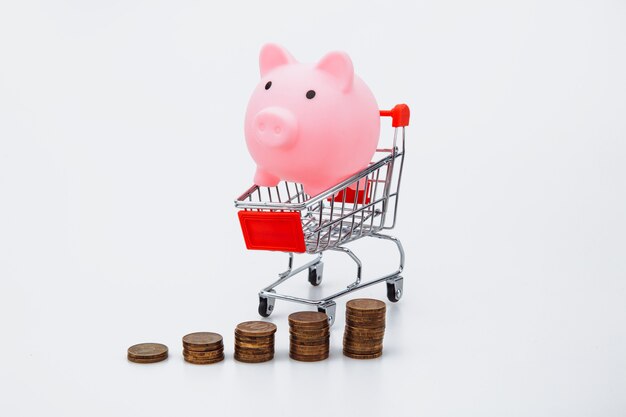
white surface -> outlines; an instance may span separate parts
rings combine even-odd
[[[622,1],[418,2],[255,2],[256,6],[223,2],[3,1],[0,12],[0,416],[251,415],[548,416],[622,416],[626,414],[626,121],[626,6]],[[280,302],[271,320],[278,324],[276,360],[262,365],[238,364],[232,358],[232,331],[238,322],[256,318],[256,291],[285,266],[284,254],[245,252],[232,200],[250,184],[253,168],[242,137],[242,120],[248,96],[257,81],[257,53],[265,41],[282,42],[299,60],[314,61],[333,48],[346,50],[384,109],[400,101],[411,105],[413,116],[396,234],[406,245],[405,298],[389,308],[385,355],[381,360],[362,362],[341,357],[342,316],[333,329],[331,359],[308,365],[287,359],[287,315],[299,306]],[[186,366],[179,354],[181,335],[202,329],[223,333],[229,358],[218,366]],[[150,367],[126,362],[125,348],[143,340],[169,344],[171,359]],[[366,277],[394,266],[382,242],[363,242],[355,247],[364,260]],[[328,256],[324,289],[341,286],[352,274],[348,260]],[[384,298],[383,285],[359,294]],[[309,290],[304,278],[290,287],[306,295]]]

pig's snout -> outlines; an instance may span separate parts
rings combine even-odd
[[[296,141],[298,125],[295,116],[288,110],[278,107],[270,107],[260,111],[255,117],[253,122],[253,126],[256,135],[256,139],[262,144],[271,147],[288,147]]]

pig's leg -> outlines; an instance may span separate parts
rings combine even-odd
[[[329,189],[346,179],[344,178],[340,180],[335,179],[331,180],[317,179],[315,183],[308,183],[304,184],[304,188],[305,192],[311,196],[317,195]],[[364,179],[359,182],[359,193],[362,191],[365,183]],[[352,188],[356,188],[356,182],[348,187]]]
[[[304,189],[305,193],[312,197],[317,195],[325,191],[335,185],[334,182],[317,182],[313,184],[309,183],[303,184]]]
[[[360,180],[348,186],[355,191],[357,187],[357,183],[358,183],[359,192],[363,191],[365,187],[366,183],[366,178],[363,178]]]
[[[276,186],[280,182],[280,178],[272,174],[271,174],[259,167],[257,167],[256,172],[254,178],[254,182],[256,185],[270,187]]]
[[[319,194],[327,188],[324,187],[314,186],[309,184],[304,186],[303,185],[305,193],[312,197],[313,197]]]

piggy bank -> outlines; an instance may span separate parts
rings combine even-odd
[[[368,166],[376,149],[380,131],[380,119],[378,105],[369,88],[354,72],[352,61],[345,52],[330,52],[315,64],[299,63],[283,48],[274,44],[267,44],[261,50],[259,59],[261,80],[252,94],[247,108],[245,120],[245,136],[248,149],[257,166],[253,182],[260,186],[275,186],[282,180],[302,183],[305,193],[314,196],[330,188]]]

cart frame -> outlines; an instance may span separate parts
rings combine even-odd
[[[390,111],[381,110],[379,115],[391,117],[394,131],[392,148],[378,148],[373,160],[368,167],[314,197],[307,196],[301,184],[283,181],[275,187],[252,186],[235,201],[235,206],[240,209],[239,218],[248,249],[279,250],[289,254],[287,271],[278,274],[278,279],[259,291],[259,315],[267,317],[273,312],[276,299],[315,306],[318,311],[327,313],[331,326],[336,318],[336,304],[334,300],[351,292],[386,281],[388,299],[393,302],[399,301],[403,294],[403,278],[401,274],[404,268],[405,254],[400,239],[380,232],[395,228],[400,187],[405,153],[405,129],[409,122],[410,112],[406,104],[398,104]],[[308,269],[308,281],[315,286],[321,284],[323,273],[322,253],[326,250],[343,252],[356,263],[356,279],[340,291],[319,299],[308,299],[277,293],[275,288],[286,280]],[[362,280],[362,262],[345,244],[364,237],[370,237],[393,242],[399,252],[399,262],[396,271],[366,281]],[[294,253],[307,253],[317,255],[314,259],[294,269]]]

